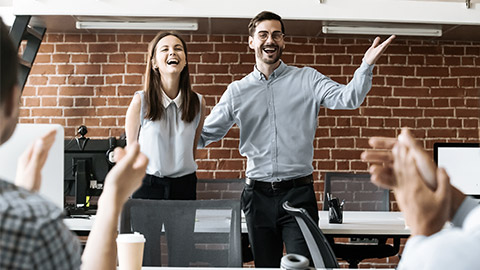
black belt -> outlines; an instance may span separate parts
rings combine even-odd
[[[294,187],[302,186],[310,184],[313,182],[313,177],[311,174],[306,176],[294,179],[279,181],[270,182],[260,181],[254,180],[250,178],[246,178],[246,184],[252,187],[265,188],[270,188],[274,190],[283,189],[290,189]]]

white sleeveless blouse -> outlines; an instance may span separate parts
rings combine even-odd
[[[193,147],[195,135],[200,119],[200,110],[192,122],[188,123],[181,119],[181,111],[180,107],[182,100],[180,91],[175,99],[171,100],[162,90],[162,104],[165,110],[161,120],[153,121],[149,119],[145,119],[146,108],[145,95],[145,91],[138,91],[134,94],[140,95],[141,99],[141,106],[140,121],[141,125],[138,139],[141,151],[150,159],[145,173],[159,177],[179,177],[193,173],[197,170],[197,165],[193,156]],[[202,96],[197,93],[201,106]]]

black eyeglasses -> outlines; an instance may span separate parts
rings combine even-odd
[[[277,42],[282,41],[284,37],[284,35],[282,32],[278,31],[274,31],[274,32],[270,34],[269,32],[265,31],[261,31],[257,32],[257,37],[262,41],[266,41],[271,34],[272,39]]]

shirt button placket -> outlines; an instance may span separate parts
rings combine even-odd
[[[268,98],[269,96],[268,106],[270,122],[270,125],[272,129],[272,145],[271,149],[272,159],[272,176],[276,175],[278,169],[276,156],[277,156],[276,138],[277,136],[276,131],[277,133],[275,121],[274,99],[274,95],[273,90],[271,86],[271,82],[268,82],[267,84],[268,94],[269,92]]]

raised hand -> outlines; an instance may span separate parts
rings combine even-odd
[[[393,158],[391,150],[397,141],[397,138],[379,137],[372,137],[369,141],[369,145],[373,147],[374,150],[370,150],[364,151],[361,155],[362,160],[370,163],[369,171],[371,175],[371,181],[375,184],[381,187],[388,189],[392,189],[396,186],[395,178],[393,170]]]
[[[16,185],[24,188],[33,192],[37,192],[41,186],[41,171],[45,163],[48,156],[48,153],[53,144],[55,140],[56,130],[50,131],[38,139],[29,146],[18,159],[17,169],[15,181]]]
[[[451,217],[452,190],[449,182],[449,178],[444,169],[437,169],[436,174],[437,182],[437,186],[436,190],[432,190],[427,184],[427,182],[419,170],[418,163],[415,158],[419,156],[418,149],[411,148],[405,142],[399,141],[395,146],[392,151],[394,158],[394,169],[396,184],[393,188],[397,202],[400,208],[405,215],[406,223],[410,228],[413,235],[424,235],[428,236],[441,230],[445,223]]]
[[[140,152],[140,148],[138,143],[135,142],[130,144],[128,148],[124,149],[117,147],[114,153],[116,164],[107,175],[105,182],[104,192],[100,198],[112,195],[114,200],[109,202],[122,205],[134,191],[140,187],[142,179],[145,175],[148,159],[144,154]]]
[[[398,138],[378,137],[372,137],[369,141],[370,146],[375,149],[364,151],[361,155],[362,160],[370,163],[369,171],[371,175],[371,181],[378,186],[389,189],[395,190],[398,186],[397,176],[395,174],[402,173],[403,169],[398,166],[395,170],[394,166],[394,162],[398,155],[391,152],[396,145],[401,145],[408,148],[411,156],[415,162],[413,167],[421,177],[425,184],[432,192],[436,192],[438,183],[442,179],[437,179],[439,174],[435,164],[426,152],[422,148],[419,144],[413,137],[408,129],[404,129]],[[451,200],[449,209],[444,210],[450,213],[449,219],[452,219],[457,210],[460,206],[465,198],[464,194],[453,186],[449,185],[451,196]],[[400,169],[400,173],[395,171]],[[444,174],[442,171],[442,178]]]
[[[403,129],[401,134],[398,137],[398,141],[413,150],[415,150],[411,152],[416,162],[416,166],[423,178],[427,185],[434,191],[437,187],[436,175],[436,170],[437,166],[432,159],[420,145],[415,139],[411,133],[408,129]]]
[[[436,165],[430,157],[419,144],[408,129],[403,129],[401,134],[398,136],[398,140],[394,138],[378,137],[373,137],[369,140],[369,144],[376,150],[368,150],[362,153],[361,156],[362,160],[371,163],[369,170],[371,175],[371,179],[373,183],[384,188],[392,189],[396,186],[396,182],[393,167],[394,156],[392,155],[391,151],[394,146],[399,143],[403,143],[405,146],[415,150],[411,152],[414,156],[416,163],[418,169],[429,187],[434,190],[436,189],[436,179],[435,175],[436,169]]]
[[[395,35],[391,35],[387,40],[380,44],[380,37],[376,37],[371,46],[366,52],[363,59],[367,64],[371,65],[376,63],[376,62],[380,57],[393,40],[395,37]]]

